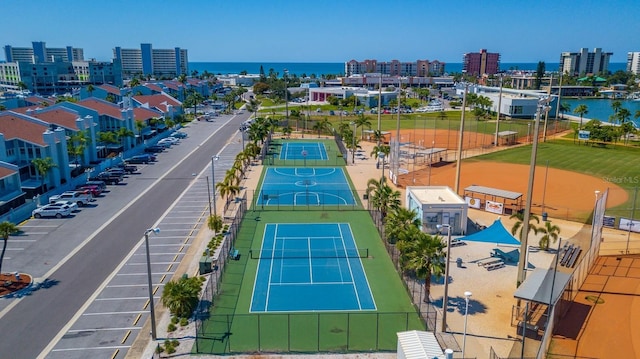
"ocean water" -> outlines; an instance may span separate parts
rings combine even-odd
[[[255,62],[189,62],[189,72],[196,70],[200,73],[207,71],[216,75],[237,74],[245,71],[250,74],[259,74],[261,65],[263,67],[265,74],[269,74],[272,68],[280,77],[286,69],[290,75],[302,76],[319,75],[344,75],[345,69],[344,63],[317,63]],[[537,62],[532,63],[501,63],[500,69],[504,70],[522,70],[535,71],[537,67]],[[445,67],[446,73],[460,73],[462,70],[462,63],[446,63]],[[612,72],[626,69],[626,63],[611,63],[608,69]],[[557,71],[559,63],[545,63],[545,66],[548,71]]]

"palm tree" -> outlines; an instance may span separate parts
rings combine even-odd
[[[207,220],[207,224],[208,228],[214,232],[214,235],[218,233],[223,227],[223,222],[221,216],[217,215],[210,215]]]
[[[117,132],[115,132],[116,137],[122,146],[123,150],[123,152],[126,150],[124,140],[128,137],[134,137],[134,132],[125,127],[120,127]]]
[[[57,167],[57,163],[56,165],[51,157],[46,157],[44,158],[35,158],[31,161],[36,170],[40,177],[41,181],[40,189],[44,194],[44,185],[46,177],[53,168]]]
[[[8,221],[4,221],[0,223],[0,236],[3,240],[3,246],[2,251],[0,254],[0,275],[2,272],[2,265],[7,246],[8,240],[10,235],[17,233],[19,229],[16,225]]]
[[[197,306],[198,298],[204,278],[196,277],[187,278],[183,276],[176,281],[170,281],[166,283],[161,298],[162,304],[169,309],[171,314],[180,318],[189,318]]]
[[[225,180],[221,182],[218,182],[215,187],[219,192],[221,196],[226,197],[227,202],[229,202],[230,198],[236,194],[240,192],[240,190],[239,186],[233,184],[230,179],[225,178]]]
[[[366,117],[362,112],[357,119],[355,121],[356,127],[362,128],[361,129],[361,134],[360,138],[364,137],[363,133],[364,129],[365,126],[369,128],[371,128],[371,123],[370,118]]]
[[[69,155],[74,158],[76,166],[77,167],[79,163],[79,157],[83,155],[85,150],[86,146],[87,139],[85,135],[85,132],[81,131],[77,131],[71,135],[67,141],[67,150]]]
[[[523,232],[524,212],[518,211],[511,215],[509,219],[517,219],[513,226],[511,230],[511,234],[515,237],[518,233],[517,239],[518,237],[521,242],[523,238]],[[529,232],[533,231],[536,235],[540,230],[536,225],[531,223],[532,219],[537,224],[539,224],[540,220],[536,215],[531,213],[529,217],[529,226],[528,230]]]
[[[583,118],[584,115],[588,114],[588,106],[584,104],[580,104],[574,109],[574,113],[578,114],[580,117],[580,121],[579,130],[583,129],[582,128]]]
[[[559,112],[560,112],[563,118],[564,118],[564,114],[571,111],[571,107],[569,103],[564,102],[560,104]]]
[[[410,227],[401,234],[401,238],[397,245],[401,253],[401,265],[403,270],[408,271],[412,271],[418,279],[424,279],[425,283],[424,302],[430,302],[430,294],[431,278],[434,274],[438,278],[442,276],[445,270],[445,255],[443,251],[445,244],[443,240],[437,236],[432,236],[423,232],[418,227]]]
[[[92,94],[95,89],[95,87],[91,84],[90,83],[87,87],[87,92],[89,93],[89,97],[92,97]]]
[[[538,232],[543,233],[543,235],[539,241],[539,247],[544,250],[548,250],[551,239],[555,243],[558,239],[560,233],[560,229],[558,226],[554,225],[549,221],[547,221],[544,226],[538,228]]]
[[[420,228],[421,224],[421,220],[418,218],[416,210],[410,210],[404,207],[400,207],[390,213],[385,224],[385,236],[388,242],[393,244],[399,240],[401,233],[411,227],[415,227]]]
[[[385,178],[381,178],[380,180],[370,179],[367,183],[366,193],[370,203],[372,204],[374,208],[380,212],[381,219],[384,220],[389,210],[395,210],[401,206],[400,193],[399,191],[394,191],[386,182]]]

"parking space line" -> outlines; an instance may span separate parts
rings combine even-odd
[[[124,337],[121,341],[121,344],[124,344],[127,340],[131,333],[131,330],[127,330],[127,331]]]
[[[165,275],[164,273],[160,280],[160,283],[163,283],[166,277],[166,273]]]
[[[113,354],[112,353],[111,359],[115,359],[119,353],[120,349],[116,349]]]
[[[168,265],[166,272],[171,272],[171,270],[174,264],[172,263]]]
[[[134,326],[137,325],[137,324],[141,318],[142,317],[142,313],[138,313],[138,314],[135,319],[133,323]]]
[[[138,314],[140,315],[144,312],[142,311],[124,311],[120,312],[104,312],[88,313],[81,314],[84,316],[101,316],[106,315],[108,316],[120,314]]]
[[[132,330],[137,330],[140,328],[136,327],[113,327],[111,328],[91,328],[87,329],[87,328],[83,329],[69,330],[68,333],[74,333],[90,331],[97,332],[105,331]]]
[[[60,352],[77,351],[94,350],[115,349],[126,349],[130,348],[130,346],[126,346],[122,345],[124,346],[116,346],[96,347],[90,347],[74,348],[70,348],[52,349],[51,352]]]
[[[107,301],[120,300],[138,300],[147,299],[148,301],[148,297],[144,297],[123,297],[105,298],[96,298],[95,301]]]

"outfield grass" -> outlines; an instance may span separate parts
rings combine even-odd
[[[640,186],[640,149],[631,147],[616,145],[609,145],[605,148],[588,146],[569,140],[559,139],[538,144],[537,166],[545,166],[548,160],[549,167],[581,173],[601,178],[606,181],[621,187],[628,193],[629,199],[626,203],[607,210],[607,214],[629,216],[633,203],[634,188]],[[529,165],[531,156],[531,146],[521,146],[504,151],[500,151],[483,155],[465,160],[470,162],[481,161],[494,161]],[[640,204],[639,200],[636,204]]]

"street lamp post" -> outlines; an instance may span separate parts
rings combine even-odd
[[[211,192],[209,180],[208,176],[206,176],[207,187],[208,193],[209,206],[209,210],[210,218],[212,215],[212,207]]]
[[[552,97],[544,97],[539,99],[537,107],[537,112],[535,119],[530,164],[530,171],[528,181],[527,192],[522,224],[520,252],[521,253],[518,264],[517,283],[518,288],[524,281],[526,277],[526,262],[528,250],[528,237],[530,225],[529,220],[530,220],[534,181],[535,175],[535,170],[537,158],[538,136],[540,120],[542,112],[548,112],[549,108],[549,103]]]
[[[447,251],[445,265],[444,295],[443,296],[443,310],[441,331],[446,333],[446,320],[448,305],[448,288],[449,278],[450,260],[451,238],[451,226],[448,224],[437,225],[437,227],[440,232],[443,228],[447,228]]]
[[[381,160],[381,165],[382,163],[381,169],[382,167],[381,178],[381,182],[383,181],[385,177],[384,174],[384,164],[385,153],[383,152],[378,152],[378,155]]]
[[[284,69],[284,81],[285,101],[285,118],[287,127],[289,125],[289,121],[288,100],[288,95],[287,80],[288,70],[286,69]]]
[[[463,338],[462,355],[463,359],[465,356],[466,339],[467,329],[467,323],[468,313],[469,303],[469,299],[472,295],[472,292],[468,291],[464,291],[466,305],[465,306],[465,314],[464,329]]]
[[[153,289],[151,269],[150,255],[149,244],[149,234],[153,232],[157,234],[161,230],[158,228],[150,228],[144,232],[146,252],[147,271],[148,281],[149,301],[151,324],[151,332],[152,340],[157,340],[156,330],[155,311],[154,306]]]
[[[213,215],[217,215],[216,201],[216,197],[215,176],[215,161],[219,160],[219,155],[216,155],[211,157],[211,169],[212,173],[213,193]]]
[[[356,141],[356,136],[357,124],[354,120],[354,122],[349,123],[352,124],[354,128],[353,130],[352,141],[352,164],[355,165],[355,159]]]

